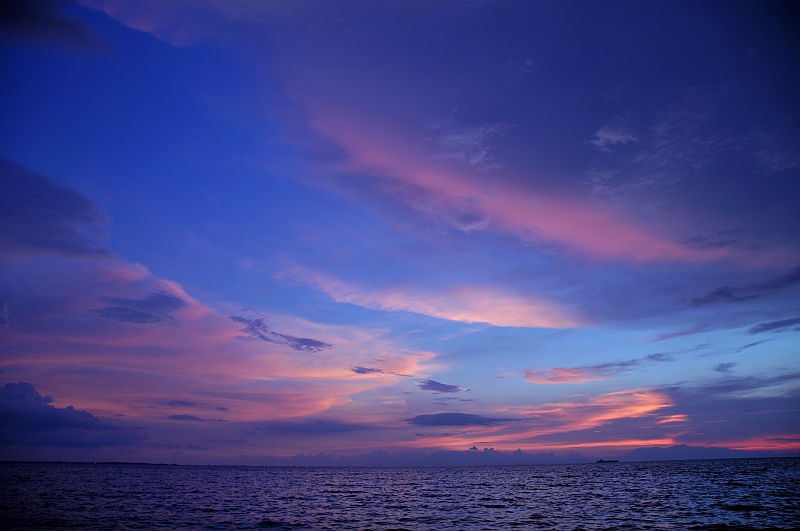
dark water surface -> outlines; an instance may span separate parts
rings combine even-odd
[[[730,460],[452,468],[300,468],[214,467],[120,464],[72,464],[0,463],[0,529],[176,529],[415,530],[586,529],[800,529],[800,459],[744,459]]]

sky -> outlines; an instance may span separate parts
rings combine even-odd
[[[450,0],[441,1],[14,0],[0,11],[0,227],[0,454],[1,458],[213,463],[268,455],[467,452],[470,448],[610,458],[638,448],[682,445],[797,454],[800,444],[800,41],[797,6],[789,2],[697,2]]]

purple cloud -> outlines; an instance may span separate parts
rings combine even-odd
[[[431,391],[438,393],[457,393],[465,391],[461,387],[454,385],[446,384],[438,382],[437,381],[428,379],[429,380],[420,380],[418,385],[419,389]]]

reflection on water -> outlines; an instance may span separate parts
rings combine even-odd
[[[797,529],[800,525],[800,459],[745,459],[739,460],[452,468],[301,468],[211,467],[110,464],[0,464],[0,529],[187,529],[397,530],[594,529]]]

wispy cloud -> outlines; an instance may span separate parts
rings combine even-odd
[[[647,363],[671,362],[675,359],[668,354],[660,353],[655,353],[641,358],[617,362],[612,362],[596,365],[567,368],[556,368],[539,371],[529,370],[524,373],[525,380],[530,382],[544,385],[553,384],[574,384],[610,378],[616,375]]]
[[[98,317],[115,321],[137,324],[153,324],[165,321],[161,316],[153,314],[130,308],[120,307],[106,307],[99,309],[93,309],[89,312]]]
[[[777,173],[800,167],[800,150],[795,149],[793,150],[778,151],[773,149],[759,149],[755,154],[762,166],[770,173]]]
[[[247,333],[250,338],[257,339],[277,344],[284,344],[295,350],[301,351],[318,352],[324,349],[330,349],[332,345],[324,342],[308,338],[304,338],[278,333],[270,330],[267,326],[262,318],[250,319],[238,316],[230,316],[231,321],[247,325],[243,331]]]
[[[730,229],[719,231],[708,236],[704,235],[698,235],[681,242],[688,247],[699,249],[719,248],[735,246],[739,245],[744,238],[747,232],[745,229],[738,228],[736,229]]]
[[[206,420],[193,415],[183,414],[176,415],[171,415],[166,418],[172,420],[185,421],[202,422],[206,422]]]
[[[4,330],[4,329],[8,328],[9,324],[9,318],[10,314],[9,313],[8,306],[9,306],[7,301],[3,301],[0,307],[0,331]]]
[[[336,301],[384,311],[406,311],[443,319],[468,323],[487,323],[497,326],[528,327],[569,327],[577,325],[577,319],[571,318],[550,303],[519,295],[508,294],[495,289],[467,286],[450,288],[439,291],[427,291],[408,286],[383,287],[371,289],[342,281],[321,273],[314,272],[300,266],[294,266],[278,276],[306,283],[328,294]]]
[[[736,364],[735,362],[724,362],[726,363],[721,363],[717,365],[714,367],[714,371],[721,373],[729,373]]]
[[[764,333],[762,332],[784,330],[793,326],[793,330],[797,330],[800,329],[800,318],[790,318],[792,319],[787,319],[769,322],[761,323],[748,329],[748,333],[753,334]]]
[[[597,205],[554,196],[498,179],[489,186],[455,170],[441,167],[401,141],[375,127],[365,128],[351,115],[346,116],[333,110],[314,107],[311,120],[314,129],[340,146],[348,155],[347,160],[319,170],[323,173],[345,174],[358,181],[359,196],[370,200],[386,200],[407,205],[412,211],[425,214],[427,218],[446,223],[454,229],[470,231],[477,228],[498,233],[515,235],[531,245],[547,246],[600,259],[624,259],[634,261],[704,261],[726,255],[723,249],[697,251],[666,240],[626,221],[614,211]],[[338,180],[332,176],[327,184],[337,186]]]
[[[425,390],[432,391],[436,393],[459,393],[466,390],[456,385],[446,384],[433,380],[428,379],[419,381],[418,385],[420,389]]]
[[[593,136],[590,142],[597,149],[604,152],[611,152],[613,147],[624,145],[630,142],[637,142],[638,138],[632,133],[625,118],[621,116],[616,116],[612,121],[600,128]]]
[[[716,109],[714,103],[721,96],[721,90],[710,85],[701,85],[686,89],[682,101],[674,103],[672,109],[663,113],[651,129],[652,137],[633,161],[641,164],[646,171],[664,170],[678,179],[691,175],[709,163],[716,154],[725,149],[739,146],[742,139],[719,134],[712,125]]]
[[[94,231],[96,235],[102,234],[101,229],[107,221],[107,215],[104,209],[84,196],[8,159],[0,158],[0,182],[3,190],[0,214],[3,230],[0,234],[0,251],[31,255],[54,254],[67,258],[87,260],[110,259],[114,254],[87,235]]]
[[[508,124],[498,123],[485,124],[476,126],[458,126],[449,121],[427,122],[427,127],[438,134],[436,141],[441,150],[436,156],[440,158],[447,158],[461,161],[481,170],[490,170],[502,168],[502,164],[496,162],[489,154],[489,140],[501,136],[512,126]]]
[[[177,324],[172,312],[184,309],[188,304],[180,298],[165,291],[161,291],[140,299],[132,299],[108,297],[100,297],[100,301],[115,305],[97,309],[89,310],[89,313],[101,318],[122,322],[137,324],[154,324],[158,323]]]
[[[281,419],[318,413],[349,402],[351,395],[395,385],[407,374],[426,374],[435,354],[411,348],[385,338],[385,331],[353,326],[320,324],[284,315],[228,315],[204,305],[187,294],[179,284],[153,276],[145,267],[116,258],[105,260],[77,260],[57,254],[0,254],[5,277],[0,289],[4,312],[16,318],[4,317],[8,325],[3,331],[3,367],[13,366],[17,379],[41,382],[74,401],[75,407],[106,415],[122,415],[129,421],[166,418],[176,414],[212,419],[223,413],[226,421]],[[344,368],[367,367],[380,358],[383,378],[364,378]],[[174,322],[181,326],[147,326],[147,324]],[[174,411],[191,403],[192,412]],[[241,341],[243,333],[254,341]],[[109,305],[97,309],[97,301]]]
[[[357,366],[353,366],[349,370],[357,374],[361,374],[365,375],[370,374],[384,374],[383,370],[379,368],[369,367]]]
[[[419,415],[407,420],[409,423],[422,426],[487,426],[509,422],[519,421],[521,419],[509,418],[500,418],[488,417],[475,414],[455,413],[438,413],[440,414]]]
[[[800,268],[793,268],[790,272],[774,279],[764,282],[738,287],[723,286],[712,291],[701,297],[693,298],[691,302],[693,306],[702,306],[715,303],[736,302],[748,301],[765,296],[794,285],[800,283]]]
[[[777,122],[763,126],[752,135],[753,153],[764,171],[769,174],[775,174],[800,167],[800,145],[796,136],[797,126],[797,116],[784,116]]]
[[[353,373],[361,375],[389,375],[407,377],[413,377],[413,375],[408,374],[404,374],[399,372],[373,367],[356,366],[352,366],[348,369]]]

